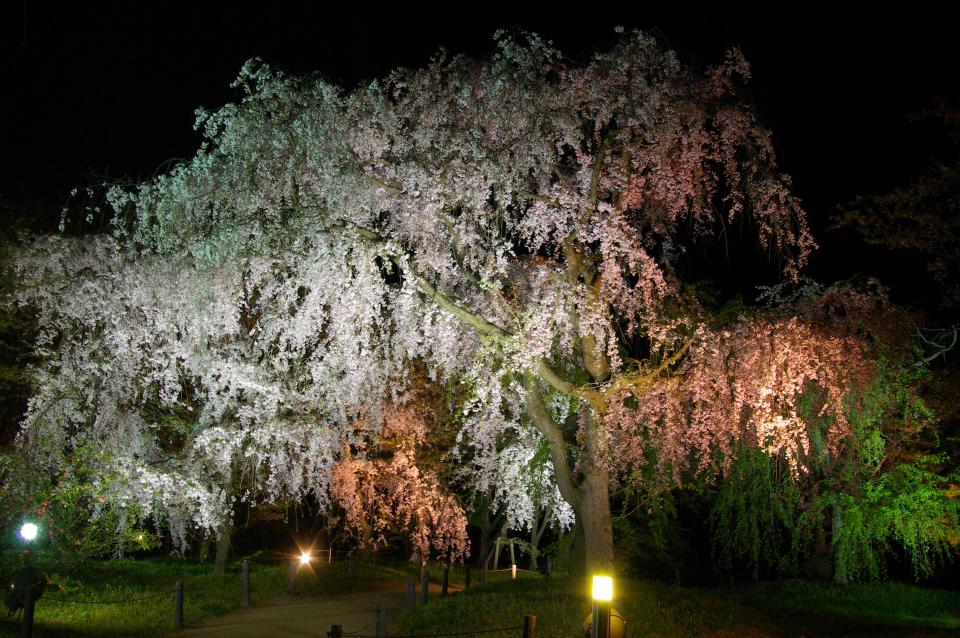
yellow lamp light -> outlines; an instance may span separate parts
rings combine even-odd
[[[592,582],[592,599],[599,601],[611,601],[613,597],[613,592],[612,577],[595,575]]]
[[[311,556],[309,552],[303,552],[300,556],[300,563],[303,565],[309,564],[311,559]]]

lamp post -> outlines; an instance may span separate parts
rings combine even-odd
[[[30,566],[30,556],[28,551],[26,564],[14,578],[15,582],[22,588],[22,598],[23,613],[21,629],[21,638],[31,638],[33,634],[34,614],[36,599],[42,592],[42,584],[47,579],[39,572]],[[36,539],[38,534],[38,525],[28,521],[19,528],[19,536],[29,544]],[[34,590],[39,583],[40,588],[35,594]]]
[[[593,575],[592,591],[593,609],[592,608],[591,638],[610,638],[610,612],[613,595],[612,577],[608,576]]]

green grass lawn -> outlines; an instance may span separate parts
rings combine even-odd
[[[203,618],[225,614],[240,606],[242,593],[241,562],[233,562],[224,575],[214,575],[210,564],[198,564],[169,558],[93,561],[69,568],[60,574],[48,570],[49,579],[62,585],[64,590],[46,592],[36,605],[34,636],[40,637],[146,637],[166,634],[173,630],[173,594],[176,580],[184,581],[184,617],[186,626]],[[298,570],[297,593],[306,596],[347,592],[366,587],[376,580],[405,581],[412,576],[420,591],[419,566],[408,562],[378,564],[356,561],[352,580],[347,562],[324,563],[316,560],[312,567]],[[251,560],[251,582],[252,604],[256,605],[287,593],[288,565],[277,559],[268,561]],[[17,620],[0,617],[0,637],[19,636],[20,624]],[[451,569],[449,582],[453,589],[462,586],[465,575],[463,567]],[[430,575],[432,583],[439,584],[442,578],[442,568],[431,566]],[[491,583],[511,578],[508,571],[489,574]],[[472,583],[479,583],[482,574],[477,570],[472,570]],[[521,571],[521,577],[531,577]]]
[[[798,581],[763,584],[759,586],[712,589],[675,588],[667,585],[640,581],[618,581],[613,607],[628,621],[628,636],[731,636],[749,637],[772,636],[948,636],[960,629],[960,593],[925,589],[897,583],[852,585],[844,588]],[[556,578],[536,581],[524,580],[488,583],[444,600],[434,600],[401,618],[400,634],[428,634],[457,629],[476,630],[521,625],[526,614],[536,615],[539,638],[573,638],[591,609],[587,581]]]
[[[790,619],[812,615],[821,618],[841,631],[859,631],[865,635],[872,629],[933,630],[937,629],[950,630],[953,636],[960,630],[960,592],[923,588],[903,583],[889,582],[862,583],[839,587],[806,581],[793,580],[780,583],[768,583],[752,587],[733,588],[717,593],[743,606],[762,610],[769,621],[788,625]]]
[[[146,637],[166,634],[174,629],[173,602],[175,583],[180,578],[184,583],[184,618],[187,625],[203,618],[224,614],[240,606],[242,593],[241,562],[232,563],[224,575],[213,575],[211,564],[194,564],[173,559],[123,559],[110,561],[91,561],[65,575],[48,572],[48,578],[63,585],[62,591],[47,591],[36,605],[34,636],[41,637]],[[376,579],[402,578],[404,570],[357,563],[353,580],[348,577],[348,564],[335,562],[298,570],[297,593],[305,596],[348,591],[363,587]],[[254,606],[287,593],[288,564],[275,560],[267,562],[251,561],[251,598]],[[20,623],[13,619],[3,618],[0,622],[0,636],[19,636]]]
[[[614,607],[627,619],[629,636],[702,636],[756,638],[767,636],[948,636],[960,631],[960,593],[926,589],[899,583],[877,583],[838,587],[799,581],[714,589],[678,588],[654,582],[620,580],[616,582]],[[177,579],[185,583],[185,621],[188,626],[203,618],[224,614],[241,605],[240,562],[232,564],[225,575],[215,576],[210,565],[166,559],[129,559],[86,563],[52,579],[64,585],[62,592],[47,592],[37,605],[35,637],[163,636],[173,629],[173,590]],[[564,578],[546,578],[523,572],[513,582],[508,572],[491,573],[485,585],[478,570],[471,571],[472,588],[444,599],[437,597],[400,617],[399,634],[428,634],[522,625],[525,614],[536,615],[540,638],[574,638],[591,605],[586,581]],[[404,581],[411,576],[419,583],[418,566],[408,563],[376,564],[356,562],[353,579],[348,578],[348,564],[341,562],[300,570],[298,593],[306,596],[337,593],[366,588],[378,580]],[[276,560],[250,563],[254,606],[287,593],[287,565]],[[0,621],[0,637],[19,636],[19,623],[11,619]],[[455,589],[463,585],[464,571],[460,568],[451,571],[450,584]],[[439,584],[443,570],[432,565],[431,580]],[[98,604],[145,597],[151,598],[122,603]],[[519,636],[519,631],[497,635]]]

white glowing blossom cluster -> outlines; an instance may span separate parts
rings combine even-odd
[[[533,530],[540,522],[542,517],[546,517],[550,525],[562,531],[568,530],[574,526],[574,510],[563,498],[559,491],[548,456],[542,454],[544,447],[534,442],[528,441],[510,445],[504,448],[498,456],[498,472],[496,476],[494,499],[504,510],[509,528],[517,530]]]

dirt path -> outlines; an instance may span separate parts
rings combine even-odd
[[[385,603],[388,630],[406,603],[406,582],[381,582],[365,591],[331,596],[303,597],[282,597],[265,604],[225,615],[200,621],[186,629],[169,634],[169,638],[198,638],[202,637],[259,638],[301,637],[325,638],[333,623],[342,625],[344,632],[374,635],[377,603]],[[431,596],[439,595],[439,589],[431,585]]]

